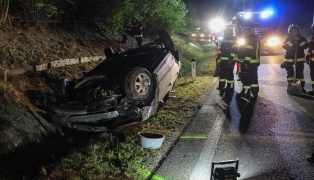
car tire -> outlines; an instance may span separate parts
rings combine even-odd
[[[169,51],[174,54],[176,52],[175,49],[174,44],[168,32],[166,31],[168,30],[163,29],[159,31],[159,38],[160,38],[162,42]]]
[[[154,95],[154,85],[153,78],[150,72],[143,68],[138,68],[140,67],[130,70],[127,74],[127,75],[124,80],[124,90],[126,95],[130,100],[141,101],[146,105],[148,103],[153,99]]]

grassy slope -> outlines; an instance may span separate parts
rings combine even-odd
[[[59,178],[63,177],[75,179],[75,178],[100,179],[147,179],[151,174],[159,163],[165,156],[167,152],[175,142],[191,119],[196,110],[201,106],[202,94],[208,93],[217,80],[212,76],[215,68],[214,59],[214,46],[209,46],[204,49],[200,47],[197,43],[177,36],[172,37],[176,47],[180,53],[180,58],[183,65],[182,67],[181,76],[177,79],[175,87],[176,92],[170,95],[177,97],[168,99],[165,107],[161,110],[149,120],[143,123],[119,128],[116,132],[111,132],[114,134],[103,134],[85,148],[81,150],[76,151],[59,163],[55,170],[42,177],[43,178]],[[164,134],[166,137],[162,147],[156,150],[151,150],[143,149],[139,144],[138,132],[152,132]],[[190,59],[195,57],[197,64],[197,79],[191,79],[191,66]],[[156,176],[151,179],[158,179]],[[120,134],[119,138],[116,134]]]
[[[166,106],[149,120],[143,123],[122,127],[111,133],[106,133],[93,137],[81,149],[74,149],[59,161],[50,166],[43,165],[40,169],[40,179],[75,179],[79,178],[92,179],[146,179],[162,159],[188,123],[191,117],[200,105],[202,94],[207,93],[216,79],[212,77],[214,70],[214,47],[210,46],[204,49],[197,43],[178,36],[172,36],[173,40],[180,54],[180,58],[183,65],[175,86],[176,93],[171,95],[177,98],[171,98],[167,101]],[[114,43],[120,37],[113,37],[104,41],[94,34],[78,33],[74,35],[59,30],[7,27],[3,27],[0,31],[0,56],[1,60],[0,65],[1,71],[19,68],[25,66],[37,65],[51,61],[68,58],[101,55],[104,47],[111,45],[115,51],[122,46]],[[24,116],[32,117],[27,110],[15,108],[15,103],[24,105],[37,111],[41,111],[30,103],[25,94],[25,90],[36,90],[45,92],[50,90],[43,81],[39,73],[30,73],[26,75],[10,78],[8,82],[0,81],[1,92],[6,92],[4,96],[10,104],[6,103],[0,119],[5,121],[9,117],[7,108],[13,107],[14,116],[10,117],[10,122],[17,122],[11,125],[20,127],[10,127],[0,132],[1,136],[13,138],[11,140],[7,138],[2,143],[9,149],[23,147],[22,145],[35,140],[27,134],[39,135],[38,128],[26,129],[30,124],[32,119],[24,120]],[[137,135],[138,131],[145,131],[161,133],[167,136],[163,145],[159,150],[147,150],[140,147]],[[72,78],[84,71],[88,71],[96,65],[94,62],[81,65],[48,70],[49,76],[58,77],[64,76]],[[191,66],[190,59],[196,58],[197,79],[191,79]],[[20,137],[12,137],[12,132],[18,132]],[[135,42],[128,42],[127,48],[132,46]],[[23,143],[16,145],[16,140]],[[34,142],[36,147],[41,143]],[[21,130],[28,133],[20,133]],[[12,142],[12,146],[7,145]]]

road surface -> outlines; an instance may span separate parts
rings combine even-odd
[[[239,160],[239,165],[238,172],[242,175],[237,179],[274,179],[279,180],[291,179],[310,180],[314,179],[314,163],[307,162],[305,158],[314,151],[314,101],[308,98],[292,96],[286,93],[287,86],[285,70],[278,67],[283,60],[283,55],[269,55],[261,57],[261,64],[258,71],[259,77],[260,91],[252,113],[241,113],[242,107],[234,96],[230,104],[230,117],[226,113],[228,109],[217,93],[216,86],[205,98],[204,104],[194,118],[192,122],[164,161],[154,174],[152,179],[195,180],[210,179],[211,169],[211,163],[228,160]],[[311,90],[308,64],[305,66],[306,89]],[[241,83],[236,81],[236,91],[240,93],[241,87]]]

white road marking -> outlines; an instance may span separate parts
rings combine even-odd
[[[222,111],[221,113],[217,113],[218,115],[215,121],[206,141],[203,149],[200,155],[192,173],[190,177],[190,180],[209,180],[210,178],[210,169],[215,150],[221,133],[225,116],[220,115],[220,114],[224,114]]]

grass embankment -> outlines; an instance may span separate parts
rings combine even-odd
[[[206,47],[200,45],[187,39],[177,36],[172,36],[173,40],[180,54],[180,59],[182,63],[181,73],[176,82],[175,87],[175,93],[172,93],[164,108],[159,111],[149,120],[142,123],[119,128],[115,132],[105,133],[92,140],[86,147],[75,151],[68,156],[64,158],[52,172],[49,172],[43,167],[43,179],[104,179],[146,179],[149,177],[153,179],[160,179],[151,176],[151,174],[159,163],[165,156],[190,120],[196,109],[200,106],[200,102],[202,94],[208,93],[210,88],[214,85],[214,79],[213,75],[215,67],[214,52],[214,46],[210,45]],[[151,132],[164,134],[166,138],[161,148],[154,150],[145,149],[140,146],[138,132]],[[191,79],[191,59],[196,58],[197,78]]]

